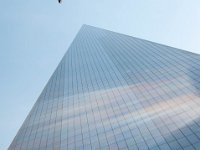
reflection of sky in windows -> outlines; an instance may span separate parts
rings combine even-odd
[[[134,149],[200,149],[200,122],[199,118],[200,110],[199,85],[200,65],[200,56],[173,48],[119,34],[87,26],[83,26],[76,38],[49,81],[15,138],[11,144],[10,149],[25,149],[29,148],[36,149]]]

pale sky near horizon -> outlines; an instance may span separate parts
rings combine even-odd
[[[72,41],[80,28],[82,24],[86,24],[102,28],[163,44],[200,54],[200,0],[194,0],[120,0],[64,0],[61,5],[57,3],[57,0],[18,0],[6,1],[0,0],[0,90],[0,150],[7,149],[38,97],[53,72]]]

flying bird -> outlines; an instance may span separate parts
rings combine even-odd
[[[59,3],[63,2],[61,1],[63,0],[58,0]]]

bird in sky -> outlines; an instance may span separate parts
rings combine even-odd
[[[61,1],[63,0],[58,0],[59,3],[63,2]]]

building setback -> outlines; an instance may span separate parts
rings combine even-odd
[[[87,150],[92,149],[128,149],[133,150],[138,149],[142,150],[151,149],[155,150],[178,149],[200,149],[200,55],[144,40],[93,27],[87,25],[83,25],[67,52],[64,56],[42,92],[14,139],[9,148],[11,150],[32,150],[83,149]]]

